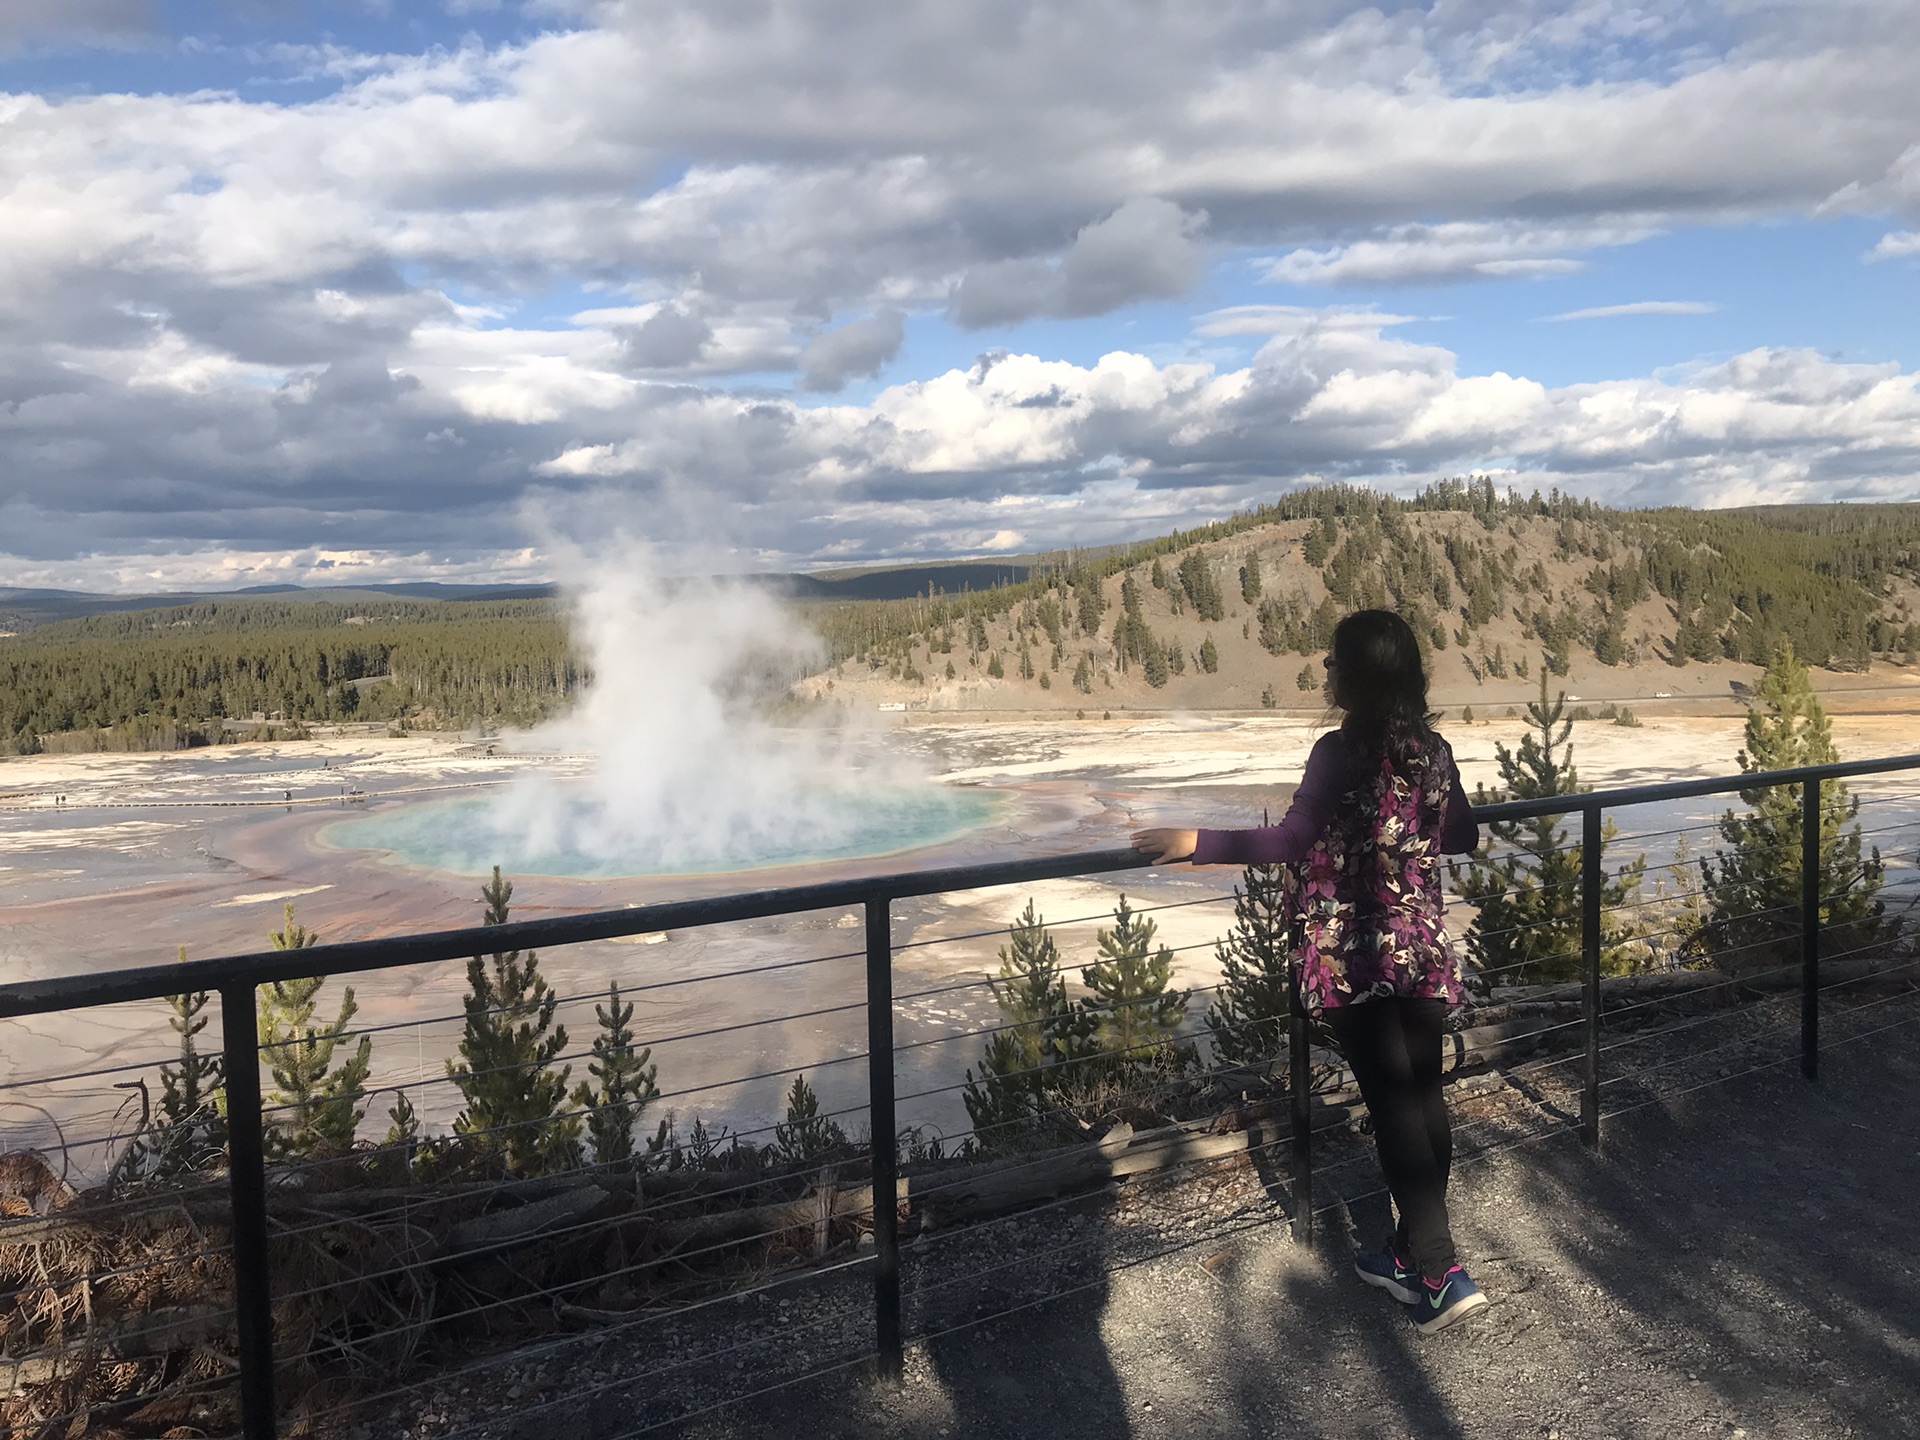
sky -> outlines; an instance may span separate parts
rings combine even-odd
[[[1402,492],[1465,473],[1632,506],[1920,499],[1920,15],[1912,0],[1439,0],[1406,6],[1251,0],[0,0],[0,585],[124,590],[395,580],[563,581],[580,558],[651,547],[697,569],[780,569],[1033,551],[1161,534],[1331,480]]]

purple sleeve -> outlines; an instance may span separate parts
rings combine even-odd
[[[1456,764],[1453,772],[1448,800],[1442,822],[1440,842],[1441,852],[1447,854],[1464,854],[1473,851],[1479,843],[1479,828],[1469,800],[1464,790]]]
[[[1316,743],[1286,815],[1278,825],[1244,830],[1199,830],[1193,864],[1288,864],[1303,858],[1331,820],[1338,798],[1351,783],[1344,745],[1337,731],[1328,733]]]

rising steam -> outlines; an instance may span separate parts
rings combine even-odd
[[[613,873],[647,870],[724,870],[784,857],[839,855],[914,843],[910,835],[891,844],[876,830],[911,792],[910,810],[964,800],[893,759],[879,765],[844,727],[771,725],[759,706],[826,659],[822,643],[766,588],[739,582],[664,582],[629,562],[624,568],[600,567],[569,593],[574,640],[594,677],[573,712],[530,736],[535,745],[594,755],[594,775],[582,785],[532,777],[515,784],[491,810],[499,840],[525,856],[572,854],[609,863]]]

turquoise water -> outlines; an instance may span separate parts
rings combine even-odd
[[[882,785],[845,794],[821,793],[800,808],[793,826],[770,833],[764,826],[752,834],[666,842],[655,834],[629,832],[588,788],[559,788],[542,799],[532,823],[525,821],[526,807],[504,797],[471,797],[400,804],[327,827],[320,838],[332,848],[383,851],[404,864],[459,874],[484,876],[497,864],[505,873],[598,879],[731,872],[870,857],[934,845],[981,827],[997,817],[1005,797],[994,791],[927,784],[914,786]]]

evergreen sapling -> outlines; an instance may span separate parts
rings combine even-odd
[[[1086,1077],[1074,1067],[1091,1053],[1091,1023],[1067,998],[1061,956],[1031,898],[1009,932],[1009,943],[1000,947],[998,976],[989,983],[1002,1023],[986,1044],[978,1077],[969,1069],[963,1099],[980,1143],[989,1148],[1016,1138],[1021,1127],[1046,1115],[1074,1083]]]
[[[843,1129],[831,1118],[820,1115],[818,1098],[802,1075],[796,1075],[789,1091],[785,1118],[775,1125],[774,1153],[778,1159],[789,1164],[800,1164],[819,1159],[847,1146],[848,1139]]]
[[[1739,791],[1749,809],[1743,816],[1727,810],[1718,824],[1723,848],[1700,861],[1707,915],[1694,949],[1723,968],[1747,972],[1798,962],[1804,786],[1786,785]],[[1829,951],[1858,951],[1892,938],[1895,925],[1886,918],[1880,894],[1885,872],[1877,847],[1864,855],[1857,800],[1842,781],[1828,780],[1821,787],[1818,852],[1821,877],[1820,918]],[[1739,765],[1748,774],[1838,761],[1828,718],[1790,641],[1781,641],[1762,679],[1755,705],[1749,711]]]
[[[577,1163],[581,1118],[566,1110],[570,1067],[549,1068],[566,1046],[566,1029],[553,1023],[558,999],[539,972],[536,952],[512,950],[469,960],[464,1032],[459,1047],[460,1061],[446,1061],[447,1073],[466,1101],[452,1128],[477,1154],[496,1159],[513,1175],[534,1175],[568,1168]],[[507,924],[513,887],[496,866],[481,893],[487,908],[482,924],[489,927]]]
[[[1094,1044],[1104,1062],[1123,1070],[1164,1066],[1178,1058],[1172,1039],[1186,1014],[1191,992],[1168,990],[1174,955],[1164,944],[1155,949],[1156,921],[1136,915],[1122,895],[1115,913],[1115,926],[1097,933],[1101,958],[1082,970],[1082,980],[1092,996],[1082,1007],[1092,1021]]]
[[[588,1066],[592,1082],[577,1086],[573,1100],[585,1111],[587,1137],[597,1164],[614,1165],[627,1162],[636,1155],[635,1136],[641,1113],[658,1094],[656,1065],[651,1062],[651,1048],[636,1048],[631,1027],[633,1002],[623,1002],[616,981],[610,985],[607,1005],[595,1007],[599,1027]]]
[[[1510,985],[1578,979],[1582,972],[1582,845],[1568,843],[1559,816],[1543,816],[1521,821],[1492,822],[1489,826],[1495,845],[1466,863],[1458,883],[1459,895],[1477,909],[1465,940],[1480,977],[1487,983]],[[1527,705],[1528,731],[1515,751],[1496,741],[1496,751],[1505,797],[1527,800],[1582,792],[1571,754],[1571,718],[1566,716],[1564,692],[1548,703],[1546,667],[1541,668],[1539,698]],[[1618,972],[1632,968],[1646,947],[1634,944],[1634,926],[1617,918],[1638,894],[1645,865],[1644,854],[1602,885],[1602,968]],[[1480,786],[1475,800],[1484,805],[1493,799]],[[1610,822],[1603,833],[1603,844],[1614,832]]]
[[[327,976],[311,976],[259,986],[258,1041],[272,1079],[264,1144],[269,1156],[342,1155],[352,1150],[370,1068],[371,1039],[363,1035],[347,1059],[335,1069],[335,1055],[357,1010],[352,986],[345,987],[336,1019],[325,1024],[314,1021],[318,993]],[[316,944],[317,936],[296,921],[293,904],[285,905],[284,928],[269,935],[275,950],[298,950]]]
[[[1279,865],[1248,865],[1242,886],[1235,886],[1234,928],[1214,946],[1222,978],[1206,1019],[1214,1053],[1227,1064],[1246,1066],[1263,1064],[1277,1058],[1290,1014],[1290,981],[1292,929],[1286,872]]]

